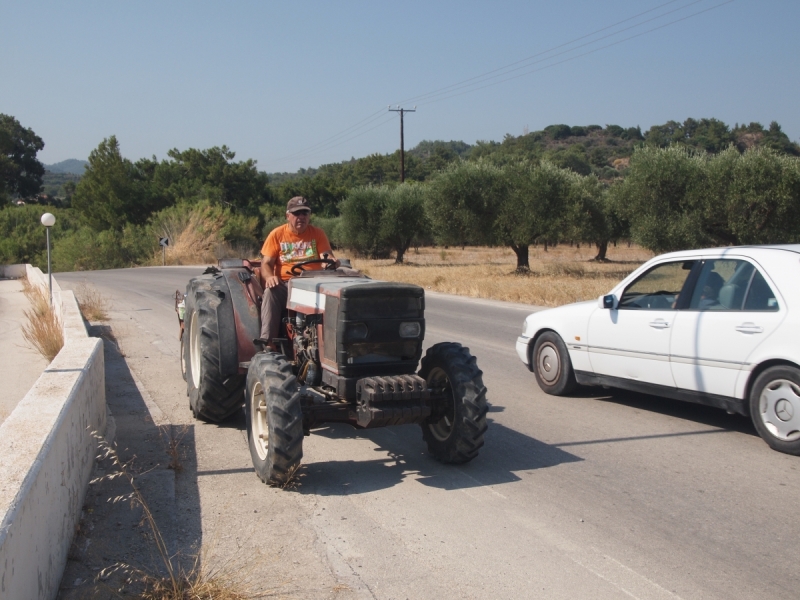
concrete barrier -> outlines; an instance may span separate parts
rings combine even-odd
[[[0,598],[17,600],[55,598],[79,518],[95,459],[97,444],[91,432],[104,433],[106,428],[105,380],[102,339],[89,337],[73,293],[61,290],[53,279],[54,304],[59,309],[65,336],[65,345],[28,393],[0,427]],[[28,265],[26,270],[30,283],[47,288],[47,275]]]

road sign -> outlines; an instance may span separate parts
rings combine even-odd
[[[159,245],[163,247],[165,247],[169,245],[169,239],[167,238],[160,238],[159,241]]]

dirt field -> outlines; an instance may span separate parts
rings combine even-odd
[[[466,247],[463,251],[460,247],[411,249],[405,256],[405,265],[395,265],[394,259],[382,260],[352,259],[353,266],[373,278],[417,284],[429,290],[460,295],[547,306],[554,306],[596,298],[605,293],[615,284],[652,256],[652,253],[639,247],[622,244],[608,249],[608,263],[597,263],[591,260],[597,254],[594,247],[583,245],[579,248],[560,245],[545,252],[542,246],[530,248],[530,275],[515,274],[516,258],[511,248]],[[347,251],[339,251],[339,257],[348,257]]]

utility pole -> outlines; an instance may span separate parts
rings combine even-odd
[[[406,109],[400,108],[392,109],[389,105],[389,111],[394,112],[400,112],[400,138],[401,160],[401,165],[400,182],[403,183],[404,181],[404,132],[403,119],[404,113],[409,112],[416,112],[416,106],[412,109]]]

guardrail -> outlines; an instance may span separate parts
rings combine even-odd
[[[17,599],[56,597],[93,468],[97,447],[92,431],[104,433],[106,428],[105,378],[102,339],[89,337],[73,292],[61,288],[53,278],[53,306],[60,315],[65,341],[63,348],[0,427],[0,598]],[[6,277],[27,275],[31,284],[48,288],[48,278],[37,268],[25,264],[2,268]]]

